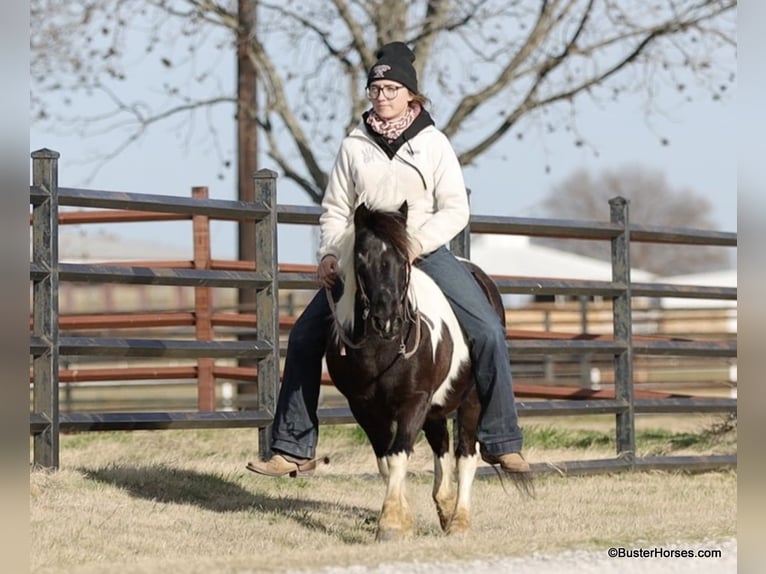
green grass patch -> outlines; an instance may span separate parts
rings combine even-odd
[[[636,439],[638,446],[650,447],[660,445],[666,445],[676,449],[707,446],[710,441],[709,437],[704,433],[674,432],[661,429],[648,429],[637,432]]]
[[[615,437],[613,432],[583,429],[571,429],[540,425],[524,426],[524,448],[549,449],[609,449],[614,447]],[[687,449],[707,450],[727,438],[718,429],[703,429],[698,432],[685,432],[656,428],[636,430],[636,444],[639,451],[664,452]],[[321,440],[338,440],[353,445],[368,445],[368,440],[363,430],[357,425],[333,425],[320,428]],[[417,440],[423,441],[424,437],[421,432]]]
[[[605,447],[614,443],[614,437],[602,432],[586,430],[573,430],[542,426],[524,427],[524,443],[526,448],[550,449],[559,448],[569,448],[584,449],[596,447]]]
[[[614,445],[615,437],[613,433],[603,431],[576,429],[566,429],[547,426],[535,426],[524,427],[524,442],[525,448],[549,449],[580,449],[609,448]],[[725,443],[730,440],[725,436],[707,429],[696,432],[680,432],[656,428],[636,430],[636,448],[641,452],[647,451],[652,453],[669,452],[686,449],[701,450],[706,450]]]
[[[62,433],[61,436],[62,447],[71,448],[84,448],[102,441],[107,440],[114,443],[129,443],[132,439],[129,433],[122,431],[106,431],[90,432],[84,431],[82,432]]]
[[[346,425],[328,425],[320,427],[320,440],[330,439],[347,441],[355,445],[367,445],[368,441],[367,436],[358,424],[348,424]]]

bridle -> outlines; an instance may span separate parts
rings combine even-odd
[[[415,341],[413,347],[407,352],[405,338],[409,333],[402,329],[398,353],[405,359],[411,358],[419,348],[421,336],[421,315],[419,309],[415,308],[412,315],[413,308],[407,302],[411,276],[411,264],[406,256],[397,250],[399,254],[406,263],[406,279],[400,304],[404,312],[403,320],[405,324],[415,322]],[[355,349],[360,349],[364,347],[367,340],[366,332],[359,342],[355,343],[349,339],[337,316],[335,302],[330,288],[324,288],[339,338],[343,346]],[[365,325],[365,330],[370,311],[370,301],[365,291],[364,285],[359,276],[355,264],[354,272],[358,293],[363,306],[362,313],[362,319]],[[345,356],[345,349],[341,347],[340,354]]]

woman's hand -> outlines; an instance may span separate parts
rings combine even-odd
[[[320,262],[317,269],[317,279],[318,283],[327,288],[331,288],[336,282],[338,270],[338,259],[333,255],[325,255]]]

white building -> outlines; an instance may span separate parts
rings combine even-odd
[[[690,285],[718,287],[737,287],[737,269],[726,269],[715,271],[657,278],[657,282],[681,285]],[[660,302],[664,308],[684,308],[693,307],[698,308],[702,307],[717,308],[727,307],[737,309],[737,300],[706,299],[671,298],[665,298]]]
[[[483,234],[471,236],[471,259],[489,274],[494,275],[566,279],[612,281],[612,271],[610,262],[534,244],[525,236]],[[632,281],[645,282],[654,281],[654,274],[635,268],[630,270]],[[523,295],[504,295],[505,305],[520,306],[531,300],[531,296]]]

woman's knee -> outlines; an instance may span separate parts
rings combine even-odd
[[[297,321],[291,330],[288,337],[288,353],[294,357],[298,356],[308,358],[317,357],[321,358],[325,351],[327,336],[327,327],[323,323],[310,321],[306,322]]]
[[[305,351],[316,351],[319,346],[319,353],[324,352],[325,338],[324,334],[315,329],[305,328],[296,324],[291,330],[288,339],[288,348],[292,348],[296,350]]]
[[[471,333],[467,333],[470,345],[475,348],[482,349],[500,347],[506,348],[505,330],[498,321],[497,324],[485,324],[483,328],[477,329]]]

